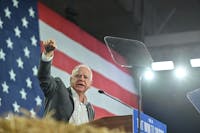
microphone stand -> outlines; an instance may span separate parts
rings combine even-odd
[[[98,90],[98,92],[107,96],[111,98],[116,101],[117,101],[122,104],[132,109],[133,109],[133,107],[127,104],[116,98],[106,93],[102,90]]]
[[[141,85],[142,87],[142,82],[143,74],[141,73],[137,75],[138,77],[138,133],[142,132],[140,131],[141,127],[140,122],[141,124],[141,118],[142,104],[142,89]],[[106,93],[102,90],[98,90],[99,93],[102,94],[103,94],[113,99],[114,100],[119,102],[128,107],[132,109],[135,109],[133,107],[127,104],[112,96]]]

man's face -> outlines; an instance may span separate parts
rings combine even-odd
[[[71,87],[73,87],[77,93],[85,93],[86,90],[91,86],[92,82],[91,75],[91,71],[89,70],[85,67],[80,67],[71,77],[70,79]]]

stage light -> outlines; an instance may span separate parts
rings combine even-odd
[[[171,70],[174,69],[174,65],[173,61],[164,61],[160,62],[153,62],[152,65],[152,70],[157,71],[167,70]]]
[[[198,59],[190,59],[190,63],[192,67],[200,67],[200,58],[196,58]]]
[[[154,78],[154,74],[152,70],[147,70],[143,73],[145,74],[143,75],[146,80],[152,80]]]
[[[186,69],[182,67],[177,67],[179,68],[176,68],[175,72],[175,76],[180,79],[184,78],[187,74],[187,73]]]

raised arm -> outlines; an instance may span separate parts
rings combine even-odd
[[[42,44],[43,49],[44,47],[42,54],[39,67],[38,72],[38,78],[40,82],[40,85],[45,95],[49,95],[49,94],[52,90],[56,88],[55,85],[56,85],[55,82],[54,78],[51,75],[51,62],[53,58],[54,53],[54,49],[55,50],[57,46],[54,40],[46,40],[48,41],[43,41],[41,42]]]

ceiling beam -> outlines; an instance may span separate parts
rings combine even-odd
[[[169,45],[177,45],[194,44],[200,44],[200,31],[190,31],[186,32],[174,33],[166,34],[151,36],[146,36],[145,39],[145,44],[149,47],[153,47]]]

